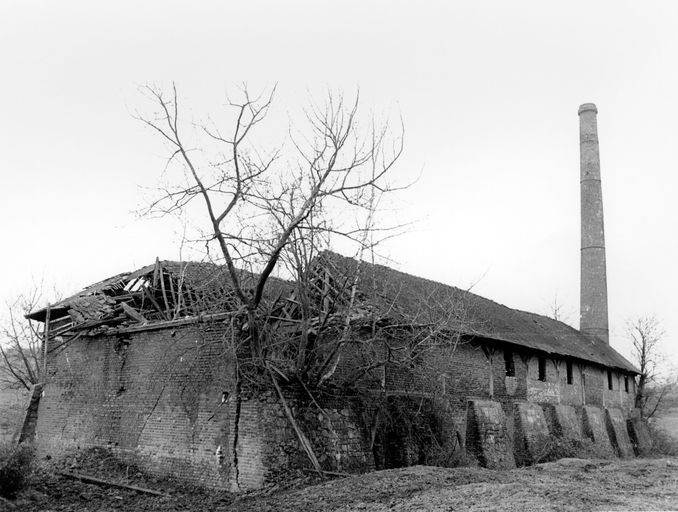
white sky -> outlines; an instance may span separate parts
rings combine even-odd
[[[406,182],[424,171],[416,186],[399,194],[398,220],[418,220],[416,226],[384,249],[403,271],[463,287],[479,280],[473,291],[509,306],[545,314],[557,293],[575,327],[578,322],[579,272],[579,191],[578,104],[597,103],[607,242],[609,298],[612,345],[627,354],[623,319],[640,314],[657,314],[668,332],[664,346],[671,364],[678,364],[677,270],[678,162],[678,2],[528,2],[376,1],[188,2],[40,2],[3,0],[0,4],[0,234],[4,243],[0,258],[0,300],[7,300],[42,277],[68,294],[105,277],[161,259],[177,259],[180,227],[170,221],[139,221],[130,213],[144,202],[139,186],[157,184],[165,154],[157,139],[129,115],[144,103],[137,89],[140,84],[176,81],[184,104],[205,113],[222,105],[225,89],[246,80],[258,87],[279,83],[276,107],[282,113],[303,108],[307,92],[330,86],[352,91],[359,85],[364,108],[403,115],[406,132],[406,149],[396,176]]]

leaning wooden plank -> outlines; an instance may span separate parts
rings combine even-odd
[[[153,292],[150,291],[146,288],[142,288],[142,292],[145,297],[147,297],[161,315],[167,320],[169,320],[167,317],[166,313],[157,301],[153,296]]]
[[[170,315],[172,319],[176,319],[178,315],[178,309],[177,311],[178,301],[178,297],[174,287],[173,277],[171,272],[167,271],[167,278],[169,285],[169,289],[172,300],[173,308],[171,308],[174,312]]]
[[[166,497],[167,495],[158,491],[146,488],[103,480],[83,474],[64,472],[55,472],[59,475],[89,483],[132,490],[139,492],[153,495]]]
[[[166,311],[166,317],[171,320],[172,318],[170,303],[169,303],[165,285],[165,273],[163,268],[160,273],[160,282],[162,293],[163,298]]]
[[[348,477],[355,476],[357,475],[341,472],[328,471],[322,470],[322,474],[339,477]],[[313,469],[303,468],[302,469],[303,472],[315,474],[317,472]]]
[[[122,302],[121,305],[124,312],[131,318],[138,321],[144,323],[148,320],[140,313],[130,306],[124,302]]]
[[[322,478],[323,474],[318,460],[314,452],[310,442],[298,425],[285,399],[281,389],[271,368],[270,364],[266,364],[272,383],[273,383],[285,413],[299,440],[315,470]]]
[[[156,289],[158,284],[158,279],[160,266],[160,262],[158,257],[156,257],[156,259],[153,274],[153,278],[152,285],[154,289]]]

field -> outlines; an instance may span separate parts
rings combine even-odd
[[[130,490],[84,483],[46,472],[37,473],[31,488],[23,493],[16,502],[14,509],[30,512],[57,512],[131,510],[144,512],[189,510],[194,511],[251,512],[291,511],[298,512],[360,511],[367,512],[397,511],[402,512],[468,510],[472,511],[517,510],[524,512],[548,510],[678,510],[678,458],[665,459],[592,460],[588,459],[567,459],[520,469],[495,471],[478,468],[459,468],[451,469],[420,466],[376,472],[364,475],[341,478],[309,485],[309,477],[300,478],[296,488],[242,497],[236,501],[233,495],[183,489],[166,482],[147,480],[144,485],[166,493],[161,497],[143,494]]]
[[[660,428],[662,429],[678,441],[678,386],[674,385],[664,399],[663,404],[656,421]]]

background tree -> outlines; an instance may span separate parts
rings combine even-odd
[[[632,342],[634,361],[637,365],[640,373],[636,391],[635,406],[639,408],[643,417],[650,418],[659,410],[664,399],[671,387],[671,383],[660,380],[661,360],[660,344],[666,334],[659,321],[655,316],[642,316],[626,321],[626,332]]]
[[[548,316],[558,321],[565,323],[569,325],[573,311],[562,299],[557,292],[554,295],[553,299],[548,306],[549,310]]]
[[[0,385],[30,389],[32,385],[39,382],[42,377],[43,346],[41,333],[37,332],[36,326],[26,319],[25,315],[34,310],[43,301],[41,287],[35,285],[30,292],[18,296],[13,303],[7,304],[6,310],[7,316],[5,322],[0,328]]]

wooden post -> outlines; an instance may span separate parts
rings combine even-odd
[[[48,304],[46,310],[45,328],[43,334],[43,352],[42,371],[42,375],[39,381],[45,382],[46,377],[47,355],[48,344],[50,325],[51,307],[49,303]]]

